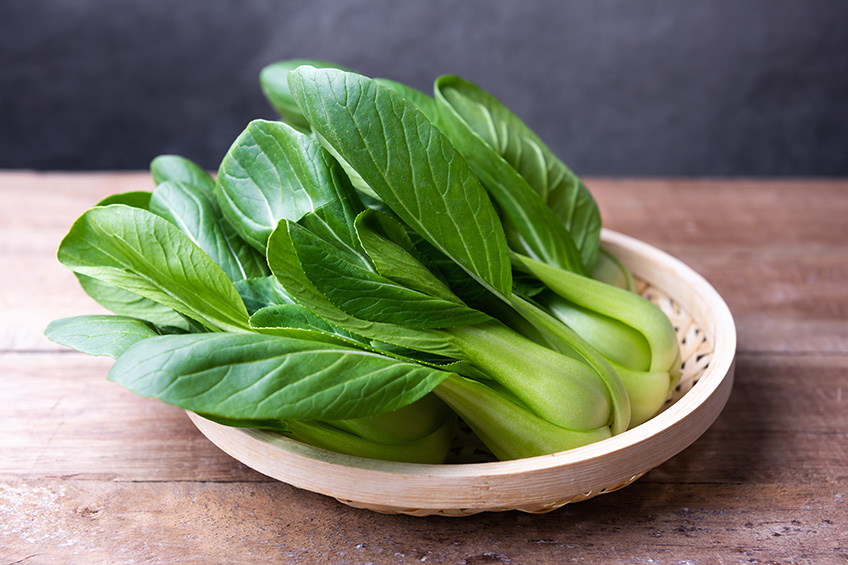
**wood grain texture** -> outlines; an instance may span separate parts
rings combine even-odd
[[[459,519],[387,516],[347,507],[320,495],[298,492],[283,483],[152,482],[121,484],[105,482],[46,479],[36,482],[22,480],[0,485],[4,564],[28,559],[43,564],[138,562],[258,563],[263,562],[306,563],[840,563],[847,559],[845,501],[839,491],[798,486],[753,486],[733,484],[686,484],[670,489],[664,484],[636,483],[612,496],[595,498],[543,516],[511,513],[477,515]]]
[[[84,209],[110,193],[151,187],[146,174],[0,174],[0,384],[0,563],[268,562],[603,563],[848,563],[848,220],[848,181],[639,181],[594,179],[587,182],[599,201],[606,225],[672,253],[704,275],[726,299],[737,321],[739,344],[735,384],[728,405],[714,425],[691,447],[624,490],[538,516],[510,513],[456,519],[386,516],[346,507],[333,500],[272,481],[232,460],[204,439],[180,410],[129,393],[104,379],[112,361],[68,352],[43,338],[43,329],[52,318],[100,311],[55,260],[55,249],[72,222]]]

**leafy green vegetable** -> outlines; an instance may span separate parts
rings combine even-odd
[[[422,397],[449,374],[441,370],[403,362],[371,352],[314,341],[253,334],[210,333],[154,337],[137,343],[119,357],[109,374],[110,379],[143,396],[151,396],[186,409],[233,419],[273,420],[278,419],[327,420],[365,417],[399,408]]]
[[[289,295],[273,275],[265,277],[253,278],[234,281],[234,286],[242,299],[249,314],[252,315],[257,311],[265,307],[282,304],[294,304],[294,300]]]
[[[660,409],[679,372],[679,350],[673,328],[658,308],[632,293],[634,283],[624,264],[598,248],[600,215],[586,188],[515,115],[489,94],[454,76],[437,80],[434,98],[401,83],[365,77],[324,61],[280,61],[262,70],[262,89],[288,123],[253,120],[227,151],[215,178],[192,161],[176,155],[159,156],[150,164],[156,190],[112,195],[79,217],[59,246],[58,260],[75,272],[85,292],[117,315],[69,317],[49,324],[48,338],[89,354],[116,357],[108,378],[143,396],[154,397],[228,426],[265,428],[323,448],[361,457],[421,463],[441,463],[447,455],[458,415],[501,460],[542,455],[600,441],[648,419]]]
[[[486,193],[459,153],[423,113],[393,90],[365,77],[339,70],[299,67],[289,74],[289,86],[304,115],[320,135],[400,218],[425,239],[456,262],[481,283],[507,296],[511,290],[511,279],[505,239],[499,219]]]
[[[83,290],[100,305],[118,315],[143,320],[161,328],[174,328],[187,332],[192,327],[187,319],[168,307],[143,297],[88,276],[76,273],[77,278]]]
[[[146,210],[149,210],[149,203],[152,195],[150,192],[140,191],[133,191],[133,192],[114,194],[109,196],[98,202],[97,206],[107,206],[113,204],[121,204]]]
[[[605,439],[611,436],[609,428],[605,426],[588,430],[571,430],[554,424],[537,416],[506,396],[479,382],[457,376],[450,376],[435,392],[461,416],[494,454],[498,458],[504,460],[532,457],[570,449]]]
[[[308,132],[310,128],[310,124],[303,116],[289,89],[288,80],[289,71],[303,65],[307,65],[317,68],[333,68],[344,69],[344,67],[325,61],[310,59],[298,59],[277,62],[264,67],[260,73],[260,84],[267,99],[287,123],[298,130]]]
[[[274,231],[269,239],[268,250],[268,261],[272,272],[280,283],[295,300],[332,325],[373,340],[384,341],[400,347],[422,350],[441,355],[454,356],[459,353],[455,346],[447,339],[447,334],[439,329],[408,328],[391,324],[361,319],[341,309],[316,287],[306,274],[289,232],[303,228],[284,219]]]
[[[373,263],[377,273],[406,287],[432,297],[451,302],[462,303],[451,290],[445,281],[432,271],[436,265],[425,266],[426,259],[416,248],[401,224],[374,209],[361,213],[356,220],[356,232],[365,251]]]
[[[167,181],[158,185],[152,196],[149,205],[150,210],[174,224],[219,265],[232,281],[267,276],[269,273],[264,256],[246,243],[223,217],[211,189],[200,189],[181,181]]]
[[[251,328],[260,333],[282,336],[290,335],[297,336],[300,332],[291,330],[307,330],[320,333],[320,336],[314,334],[310,335],[310,339],[327,340],[331,343],[362,347],[372,349],[369,345],[367,340],[330,324],[304,307],[296,304],[279,304],[265,307],[259,310],[251,316],[250,321]]]
[[[359,436],[361,426],[356,426],[356,431],[352,433],[328,424],[297,421],[290,422],[291,435],[296,439],[320,447],[341,453],[373,459],[426,464],[442,463],[455,431],[455,416],[450,414],[445,416],[438,427],[427,435],[402,442],[395,440],[386,443]],[[414,414],[402,413],[405,407],[396,412],[399,417],[391,421],[376,420],[380,417],[358,420],[358,422],[375,421],[372,427],[378,427],[381,431],[391,429],[402,429],[416,422]]]
[[[332,260],[332,248],[320,245],[320,239],[294,223],[282,223],[269,239],[269,260],[272,270],[296,300],[339,327],[379,340],[468,362],[507,389],[535,412],[554,423],[579,429],[589,429],[607,425],[610,419],[610,406],[604,384],[588,366],[549,349],[541,347],[506,328],[490,322],[489,317],[469,308],[456,298],[441,301],[442,311],[430,306],[423,312],[414,301],[392,301],[391,280],[381,280],[365,269],[352,267],[339,256]],[[377,249],[390,249],[392,256],[405,254],[401,246],[369,245],[377,258]],[[465,319],[449,315],[445,308],[467,312]],[[420,318],[426,310],[437,314],[432,318]],[[367,234],[374,240],[380,239],[373,231]],[[405,260],[410,264],[416,263],[410,254]],[[528,356],[535,360],[531,367],[527,363]],[[412,271],[424,269],[419,263]],[[417,294],[419,302],[427,295]],[[437,327],[445,330],[434,333]]]
[[[313,128],[378,195],[387,206],[426,240],[462,266],[480,282],[508,300],[511,294],[511,277],[499,280],[497,285],[481,271],[469,266],[475,258],[488,256],[486,241],[468,239],[474,231],[464,222],[461,230],[452,210],[468,212],[467,194],[472,190],[479,194],[481,186],[476,181],[461,190],[437,189],[445,186],[451,170],[467,171],[465,162],[416,107],[370,79],[341,71],[300,67],[290,74],[290,89]],[[610,386],[610,393],[616,395],[617,429],[625,425],[629,415],[623,408],[625,402],[620,384],[613,386],[618,377],[604,365],[594,367],[606,374],[598,376]],[[482,212],[494,214],[494,206],[480,204],[470,216],[477,220]],[[532,198],[518,203],[515,208],[527,209],[527,202],[539,201],[539,210],[547,210],[534,194]],[[434,229],[432,225],[442,218],[443,209],[448,225]],[[567,233],[560,224],[552,222],[566,234],[562,240],[568,242]],[[433,212],[425,223],[424,209]],[[475,202],[481,203],[485,200],[480,195]],[[432,150],[433,146],[440,147],[439,153]]]
[[[157,186],[165,182],[172,181],[184,183],[204,191],[210,192],[214,190],[215,182],[208,173],[195,163],[183,157],[175,155],[162,155],[157,157],[151,162],[150,169],[154,181]]]
[[[340,257],[331,260],[332,249],[318,245],[321,240],[296,224],[288,223],[284,232],[281,224],[269,241],[269,258],[272,270],[300,303],[341,327],[386,342],[432,353],[437,353],[470,363],[507,390],[536,413],[555,424],[580,429],[588,429],[606,425],[610,419],[610,406],[604,382],[598,379],[592,369],[578,361],[529,341],[507,328],[491,322],[489,317],[467,307],[457,298],[434,303],[425,311],[416,300],[399,301],[392,295],[401,287],[391,285],[392,280],[381,280],[367,270],[353,268]],[[404,253],[399,245],[390,249],[393,256]],[[434,317],[420,317],[427,311],[434,312]],[[458,309],[465,317],[448,314]],[[528,357],[535,359],[532,367],[526,363]],[[278,263],[277,257],[285,258],[285,263]],[[418,302],[427,295],[417,294]],[[408,255],[407,262],[414,263],[414,259]],[[414,271],[425,268],[420,263]],[[433,334],[438,327],[444,330]],[[379,246],[372,246],[373,253]]]
[[[256,120],[251,123],[235,142],[223,160],[219,170],[216,190],[218,201],[225,216],[243,238],[260,251],[264,252],[268,237],[281,218],[296,221],[306,214],[334,202],[347,203],[347,180],[341,169],[319,145],[309,137],[281,123]]]
[[[129,317],[105,315],[88,315],[61,319],[51,322],[45,331],[48,338],[57,343],[71,347],[86,354],[98,356],[103,355],[117,358],[128,348],[134,344],[147,338],[159,335],[148,323]]]
[[[242,332],[247,330],[247,312],[233,285],[221,269],[177,228],[165,220],[147,211],[121,205],[91,208],[77,220],[61,243],[58,253],[59,261],[71,270],[162,304],[207,327],[227,331]]]
[[[411,103],[417,108],[433,123],[437,123],[439,114],[436,102],[432,97],[416,89],[399,82],[387,79],[377,78],[376,82],[390,88],[396,92],[402,97]]]
[[[601,221],[597,205],[582,181],[568,169],[524,123],[495,98],[472,83],[455,76],[442,76],[436,82],[435,88],[441,123],[450,139],[455,143],[499,203],[534,255],[554,264],[584,274],[583,265],[592,267],[599,249]],[[535,192],[541,202],[537,202],[527,194],[528,190]],[[582,262],[573,256],[576,249],[580,250]],[[555,228],[556,220],[566,231]]]
[[[649,367],[653,371],[667,371],[676,363],[679,350],[675,331],[667,317],[655,306],[640,296],[616,287],[562,270],[529,258],[513,255],[517,266],[532,273],[545,283],[553,292],[577,305],[619,321],[642,334],[650,348],[651,357]]]
[[[484,105],[472,106],[472,110],[480,110],[489,121],[484,124],[474,123],[467,104],[458,104],[466,101],[453,95],[454,89],[444,85],[446,76],[436,82],[441,124],[446,134],[468,160],[470,165],[499,206],[511,247],[552,264],[584,274],[586,270],[578,248],[568,230],[547,205],[543,198],[507,160],[490,144],[499,140],[483,139],[473,127],[481,128],[485,125],[493,133],[499,129]]]
[[[154,159],[151,164],[151,172],[157,186],[148,204],[148,209],[167,219],[176,225],[220,265],[234,282],[248,278],[265,277],[269,273],[264,256],[251,248],[224,217],[215,195],[215,180],[205,171],[188,159],[173,155],[163,155]]]
[[[351,315],[361,319],[413,328],[433,329],[477,323],[488,320],[489,316],[468,307],[456,298],[446,299],[410,288],[365,268],[361,263],[350,260],[342,253],[334,253],[334,248],[308,230],[293,224],[289,230],[289,235],[306,276],[315,287],[338,307]]]

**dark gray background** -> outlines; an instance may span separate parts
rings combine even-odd
[[[580,175],[729,176],[848,176],[848,2],[817,0],[607,0],[591,1],[489,0],[485,1],[317,0],[307,1],[213,0],[1,0],[0,5],[0,169],[143,169],[156,154],[178,152],[214,170],[232,141],[252,118],[274,116],[258,89],[258,70],[278,59],[307,57],[331,60],[373,76],[391,77],[428,91],[435,76],[452,72],[480,84],[510,106]]]

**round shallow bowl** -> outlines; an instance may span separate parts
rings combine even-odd
[[[587,446],[554,454],[511,461],[430,465],[385,462],[343,455],[306,445],[269,431],[224,427],[191,413],[191,419],[205,436],[231,456],[263,474],[297,487],[333,497],[348,505],[388,513],[461,516],[490,511],[547,512],[568,504],[620,489],[685,449],[709,428],[725,405],[732,386],[736,341],[735,326],[728,307],[712,286],[686,265],[658,249],[624,235],[605,230],[602,236],[603,245],[626,264],[640,283],[640,293],[660,307],[670,317],[677,331],[683,360],[683,379],[661,413],[644,423],[614,437]]]

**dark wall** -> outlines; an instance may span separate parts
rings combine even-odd
[[[328,0],[296,1],[250,0],[207,1],[31,0],[0,2],[0,168],[71,169],[142,169],[159,153],[179,153],[214,169],[234,138],[252,118],[274,116],[260,93],[257,76],[261,67],[280,58],[325,58],[371,75],[389,77],[428,90],[435,76],[453,72],[482,85],[511,107],[580,175],[699,175],[848,176],[848,2],[837,0],[711,0],[703,3],[674,0],[613,0],[593,1],[487,0],[470,1]]]

